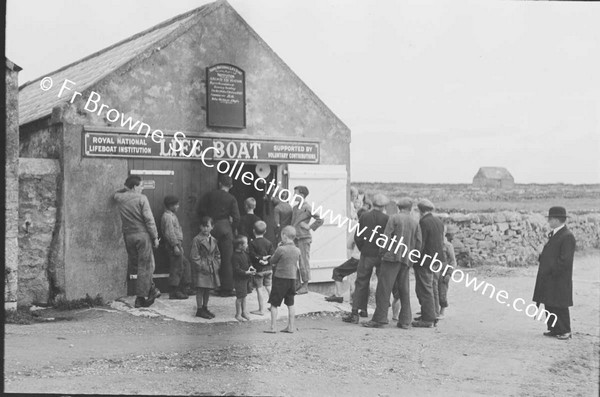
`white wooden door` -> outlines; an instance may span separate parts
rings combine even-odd
[[[288,185],[290,190],[299,185],[305,185],[309,190],[309,195],[305,201],[310,205],[314,204],[314,209],[321,205],[323,214],[329,210],[332,217],[325,215],[323,226],[312,232],[312,241],[310,258],[311,272],[311,282],[320,282],[331,281],[331,275],[332,269],[347,260],[347,222],[340,228],[337,221],[331,224],[331,220],[339,214],[339,219],[342,223],[347,215],[348,194],[346,165],[318,165],[288,164]]]

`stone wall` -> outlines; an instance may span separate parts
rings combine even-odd
[[[540,213],[524,213],[503,211],[495,213],[441,213],[435,214],[456,231],[453,243],[459,265],[469,267],[487,264],[510,266],[525,266],[537,264],[538,256],[547,240],[549,229],[545,215]],[[574,234],[577,242],[577,249],[600,248],[600,214],[596,213],[573,215],[568,219],[567,224]]]
[[[60,169],[58,160],[21,158],[19,162],[19,223],[18,244],[19,248],[18,271],[18,305],[29,305],[33,303],[48,303],[51,293],[51,284],[49,278],[49,263],[56,241],[55,236],[58,203],[57,196],[57,186]]]
[[[6,58],[5,80],[6,86],[6,132],[2,138],[5,139],[5,213],[6,220],[5,229],[5,290],[4,301],[6,310],[15,310],[17,305],[18,273],[18,191],[19,137],[18,114],[18,72],[22,69]]]

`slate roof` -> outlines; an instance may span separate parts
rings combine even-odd
[[[177,16],[73,63],[26,83],[19,88],[19,124],[22,125],[51,114],[53,108],[63,102],[70,100],[71,96],[64,92],[60,99],[58,95],[62,84],[65,79],[75,82],[76,86],[68,85],[74,90],[81,92],[90,87],[121,67],[155,46],[165,44],[177,38],[192,26],[203,16],[220,6],[224,2],[217,2],[208,4],[181,15]],[[53,87],[47,91],[43,91],[40,87],[41,79],[47,76],[53,79]]]
[[[475,178],[482,177],[488,179],[513,179],[513,177],[507,169],[503,167],[481,167],[478,172],[475,176]]]
[[[204,17],[220,7],[224,6],[232,8],[225,0],[218,0],[170,19],[62,68],[26,83],[19,88],[19,126],[50,115],[54,107],[71,99],[70,95],[63,93],[62,98],[57,97],[64,79],[69,79],[77,84],[72,89],[82,92],[91,87],[118,69],[142,56],[154,48],[158,50],[183,34]],[[291,69],[247,23],[234,9],[235,14],[261,44],[267,48],[283,68],[288,70],[296,80],[298,84],[306,89],[314,101],[326,112],[330,113],[341,125],[349,137],[350,130]],[[54,83],[53,88],[45,92],[39,87],[43,77],[51,77]]]
[[[5,56],[6,62],[6,68],[12,71],[16,71],[17,72],[22,70],[22,68],[11,61],[7,58]]]

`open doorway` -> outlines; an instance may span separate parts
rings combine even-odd
[[[265,191],[261,191],[255,188],[254,183],[248,185],[244,183],[239,179],[233,178],[233,186],[230,192],[237,200],[240,213],[242,216],[246,213],[244,203],[247,198],[252,197],[256,200],[256,208],[254,212],[261,219],[267,223],[267,230],[265,237],[275,244],[276,242],[274,231],[275,227],[273,212],[274,206],[271,199],[271,195],[267,195]],[[269,185],[272,182],[277,185],[278,167],[275,165],[261,164],[244,164],[239,175],[243,175],[246,171],[253,174],[252,182],[260,178],[264,178]],[[259,186],[267,191],[267,187]]]

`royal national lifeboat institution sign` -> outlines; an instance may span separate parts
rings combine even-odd
[[[254,162],[275,163],[295,163],[318,164],[320,160],[320,149],[319,142],[263,140],[235,139],[224,139],[209,137],[188,137],[184,139],[168,136],[156,141],[150,136],[124,133],[85,132],[83,138],[83,157],[139,158],[197,160],[215,161],[226,160],[242,160]]]

